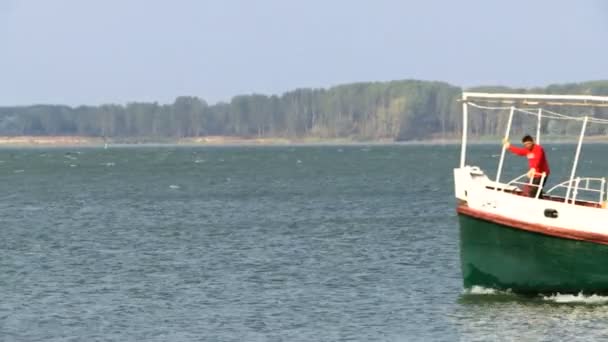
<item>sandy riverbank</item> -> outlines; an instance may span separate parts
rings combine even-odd
[[[0,136],[0,146],[64,146],[87,145],[103,145],[103,139],[101,138],[77,136]]]
[[[397,142],[389,139],[365,140],[350,138],[328,138],[309,137],[293,139],[281,138],[255,138],[224,136],[205,136],[176,139],[164,138],[117,138],[107,139],[108,145],[176,145],[199,146],[269,146],[292,145],[419,145],[460,145],[461,139],[433,139],[402,142]],[[97,137],[75,136],[0,136],[0,147],[50,147],[87,146],[92,147],[105,145],[104,138]],[[500,145],[501,138],[482,137],[484,138],[470,138],[468,144],[495,144]],[[577,137],[545,137],[544,143],[576,143]],[[591,136],[585,138],[585,143],[608,143],[608,136]],[[513,142],[517,143],[514,138]]]
[[[390,140],[361,141],[347,138],[331,139],[325,139],[312,137],[295,139],[279,138],[255,138],[224,136],[206,136],[204,137],[193,137],[176,139],[166,138],[138,138],[134,137],[122,138],[115,138],[107,139],[108,145],[172,145],[215,146],[247,145],[256,146],[291,145],[298,145],[331,144],[339,145],[358,144],[391,144],[396,143]],[[39,147],[46,146],[51,147],[74,146],[103,146],[106,142],[103,138],[95,137],[73,136],[0,136],[0,147],[4,146],[9,147]]]

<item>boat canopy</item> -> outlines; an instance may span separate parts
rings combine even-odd
[[[500,93],[463,92],[462,100],[480,102],[506,104],[515,105],[519,104],[526,105],[564,106],[606,107],[608,107],[608,96],[582,95],[565,95],[543,94],[522,94]]]

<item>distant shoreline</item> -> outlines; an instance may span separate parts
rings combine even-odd
[[[345,138],[323,139],[325,138],[310,137],[293,139],[283,138],[254,138],[227,136],[212,136],[181,138],[176,139],[166,138],[157,139],[153,138],[140,138],[132,137],[103,139],[99,137],[73,136],[0,136],[0,147],[69,147],[73,146],[94,147],[103,147],[106,143],[110,146],[144,146],[148,145],[195,146],[272,146],[295,145],[372,145],[405,144],[442,144],[442,141],[429,140],[405,142],[396,142],[390,139],[364,140]],[[448,144],[460,143],[455,141],[449,141]]]
[[[114,138],[105,140],[99,137],[73,136],[0,136],[0,147],[103,147],[106,143],[110,146],[144,146],[148,145],[161,146],[165,145],[170,146],[275,146],[308,145],[461,145],[461,139],[431,139],[407,141],[396,141],[388,139],[366,140],[347,138],[336,138],[330,139],[311,137],[294,139],[282,138],[253,138],[226,136],[213,136],[172,139],[137,138]],[[469,139],[468,144],[475,145],[500,145],[501,138],[493,137],[475,137]],[[577,137],[562,137],[558,139],[552,137],[544,139],[550,143],[577,143]],[[591,136],[585,138],[585,143],[608,143],[608,136]],[[513,142],[518,142],[513,138]]]

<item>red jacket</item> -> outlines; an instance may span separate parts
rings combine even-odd
[[[539,173],[545,172],[547,177],[550,173],[550,169],[545,155],[544,149],[538,144],[534,144],[532,151],[525,148],[510,146],[509,151],[517,155],[521,156],[525,156],[528,158],[529,168],[533,168],[537,171],[535,172],[541,174]],[[538,175],[534,177],[541,177]]]

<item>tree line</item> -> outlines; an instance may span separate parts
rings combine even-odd
[[[230,101],[210,105],[201,98],[189,96],[178,97],[172,104],[134,102],[123,105],[110,104],[95,106],[38,105],[15,107],[0,107],[0,136],[57,136],[70,135],[115,138],[177,139],[181,138],[218,135],[248,138],[347,138],[355,140],[375,140],[379,139],[399,141],[457,137],[461,130],[461,106],[458,101],[463,89],[446,83],[414,80],[401,81],[357,83],[342,85],[326,89],[298,89],[279,95],[270,96],[258,94],[236,96]],[[584,83],[553,85],[544,88],[524,89],[500,87],[480,87],[466,90],[473,91],[487,91],[608,95],[608,81],[594,81]],[[500,135],[504,127],[504,116],[473,114],[470,122],[472,135]],[[574,132],[576,128],[547,123],[543,127],[544,131],[557,134]],[[514,122],[514,129],[525,130],[525,121]],[[594,115],[608,118],[608,112],[597,108]],[[592,134],[608,134],[602,127]]]

